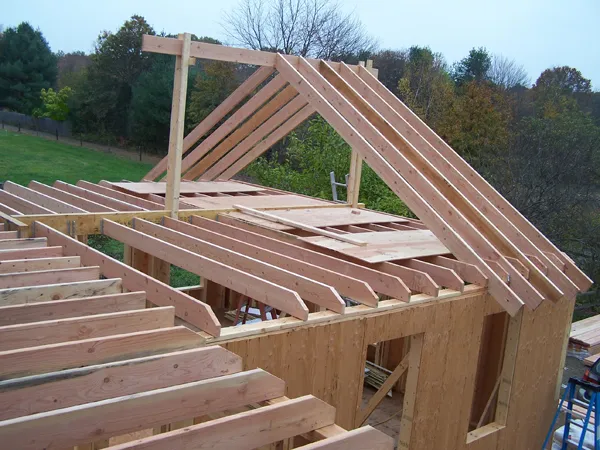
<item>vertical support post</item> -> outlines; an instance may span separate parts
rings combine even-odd
[[[171,115],[167,172],[167,182],[165,203],[166,209],[170,210],[171,217],[178,218],[181,172],[181,165],[183,145],[186,98],[190,57],[191,35],[190,33],[179,34],[178,38],[182,41],[182,54],[176,56],[174,83]]]
[[[424,334],[418,334],[410,337],[409,363],[408,367],[405,394],[403,402],[403,409],[401,419],[400,431],[398,441],[398,449],[409,449],[411,438],[411,434],[413,426],[413,420],[417,394],[418,381],[424,338]]]

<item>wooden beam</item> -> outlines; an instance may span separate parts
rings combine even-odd
[[[111,197],[93,192],[83,188],[60,181],[55,181],[54,186],[55,188],[77,195],[109,207],[118,211],[146,211],[146,209]]]
[[[123,279],[123,286],[130,291],[147,291],[147,300],[159,306],[174,306],[176,315],[189,323],[214,336],[218,336],[220,332],[220,323],[209,306],[202,302],[174,289],[167,285],[143,273],[107,256],[102,253],[39,222],[34,222],[35,234],[46,236],[51,244],[61,245],[67,254],[80,256],[83,263],[87,265],[98,265],[103,275],[108,277],[117,276]]]
[[[115,446],[113,450],[163,450],[169,448],[175,448],[189,450],[196,448],[199,442],[206,448],[213,450],[227,450],[234,448],[254,449],[292,437],[312,431],[316,428],[332,425],[335,420],[335,408],[312,396],[308,395],[294,399],[288,399],[279,403],[209,421],[174,431]]]
[[[397,264],[427,273],[433,278],[433,280],[441,286],[456,290],[460,292],[464,292],[464,281],[458,276],[454,270],[416,259],[405,260],[397,262]]]
[[[161,259],[243,294],[304,320],[308,319],[308,309],[296,292],[255,276],[163,241],[110,221],[104,220],[104,234]]]
[[[357,260],[356,263],[363,264],[376,270],[380,270],[385,273],[401,278],[404,282],[411,290],[424,293],[433,297],[437,297],[441,288],[429,274],[420,270],[395,264],[389,262],[385,262],[372,264]]]
[[[56,284],[62,284],[74,282],[78,282],[98,279],[100,275],[99,266],[93,267],[82,267],[59,269],[55,269],[25,272],[7,273],[0,274],[0,289],[19,288],[29,286],[34,286]]]
[[[122,311],[128,311],[145,308],[146,302],[146,292],[129,292],[123,293],[63,300],[56,300],[49,302],[32,303],[0,307],[0,326],[20,324],[75,317],[79,317],[97,314],[103,314]]]
[[[393,440],[391,437],[369,426],[364,427],[353,430],[306,445],[298,448],[305,450],[337,450],[358,449],[381,450],[391,450],[395,449]]]
[[[26,272],[46,270],[60,269],[75,268],[80,267],[80,257],[52,257],[50,258],[28,259],[6,260],[0,260],[0,274]]]
[[[165,208],[171,211],[171,217],[177,217],[179,206],[180,187],[182,167],[183,144],[186,102],[189,66],[191,39],[191,33],[179,34],[178,39],[182,41],[182,49],[181,54],[176,56],[172,103],[167,168],[167,182],[165,198]]]
[[[511,274],[511,289],[519,294],[523,301],[532,308],[536,308],[545,297],[556,301],[565,294],[536,268],[527,267],[534,271],[530,283],[505,259],[504,255],[515,257],[527,265],[532,265],[519,249],[454,185],[415,147],[409,142],[344,80],[341,76],[325,63],[321,63],[320,68],[324,77],[341,93],[335,101],[343,97],[341,104],[349,108],[341,108],[347,120],[353,122],[369,141],[376,146],[380,154],[415,188],[428,199],[432,207],[467,243],[469,254],[474,253],[482,259],[490,259],[496,261]],[[300,65],[311,78],[316,71],[306,63]],[[449,248],[457,255],[457,250],[451,243]],[[360,122],[361,117],[368,122]],[[430,223],[424,222],[431,228]]]
[[[299,222],[279,217],[269,213],[240,205],[232,205],[237,209],[246,214],[250,215],[276,223],[278,223],[293,227],[319,235],[359,246],[365,246],[368,244],[363,241],[323,230],[312,226],[303,224]]]
[[[2,218],[6,220],[6,216],[10,217],[11,216],[16,216],[24,214],[18,210],[7,205],[3,203],[0,203],[0,213],[2,213]]]
[[[186,179],[195,179],[202,175],[214,164],[222,157],[241,141],[246,138],[257,128],[266,121],[276,112],[294,98],[297,94],[296,90],[290,86],[286,86],[253,114],[227,137],[220,143],[207,155],[195,165],[190,170],[186,175]]]
[[[0,250],[0,262],[13,260],[60,257],[63,256],[62,247],[56,246],[49,246],[47,247],[43,247],[35,248]]]
[[[17,239],[19,238],[19,234],[18,231],[0,231],[0,240],[9,239]]]
[[[76,183],[77,186],[93,192],[117,199],[149,210],[165,210],[164,203],[164,199],[162,199],[162,203],[158,203],[128,194],[110,187],[110,183],[103,180],[96,184],[87,181],[81,180]],[[108,184],[108,187],[104,184]]]
[[[311,74],[311,80],[316,81],[319,89],[315,88],[310,82],[283,58],[279,58],[277,68],[297,89],[352,147],[360,150],[364,159],[403,200],[411,210],[415,212],[435,234],[455,254],[467,262],[473,263],[479,266],[489,278],[489,289],[496,300],[514,315],[520,309],[523,303],[518,295],[504,283],[472,248],[445,221],[421,196],[381,155],[378,150],[374,149],[358,131],[340,113],[337,108],[343,107],[353,109],[351,105],[313,68],[304,62],[305,74]],[[335,107],[322,96],[330,92],[342,103]],[[356,110],[352,124],[363,128],[364,119]],[[419,172],[407,161],[407,165],[401,168],[405,171],[410,168],[415,176],[419,176]],[[425,195],[432,189],[425,189],[420,192]],[[457,212],[457,218],[462,222],[461,215]],[[432,193],[431,198],[437,197]]]
[[[183,152],[187,152],[193,145],[207,133],[232,110],[238,104],[249,95],[274,72],[274,68],[270,67],[260,67],[217,107],[184,138],[183,145]],[[164,157],[149,173],[144,176],[143,181],[153,181],[166,171],[167,163],[167,157]]]
[[[56,214],[51,210],[41,206],[34,202],[29,201],[19,196],[2,189],[0,189],[0,202],[6,205],[10,208],[14,208],[19,211],[23,214]]]
[[[75,408],[68,408],[7,420],[0,423],[0,440],[10,448],[25,450],[37,450],[41,448],[66,448],[161,425],[221,411],[282,396],[284,392],[284,382],[260,369],[140,393],[81,405]],[[102,427],[98,427],[98,423],[102,423]]]
[[[228,180],[241,171],[257,158],[282,139],[315,113],[313,106],[306,105],[285,122],[266,138],[241,157],[225,171],[217,177],[220,179]]]
[[[19,250],[37,248],[41,248],[46,247],[46,240],[41,238],[24,238],[20,239],[0,239],[0,251],[7,250]]]
[[[143,392],[242,372],[242,361],[240,357],[218,346],[211,346],[188,350],[66,370],[0,382],[0,388],[3,392],[0,396],[0,421],[99,401],[111,398],[137,394]]]
[[[488,200],[491,204],[489,210],[497,210],[501,214],[495,214],[498,226],[512,239],[517,239],[518,245],[528,252],[548,251],[557,252],[557,248],[522,215],[441,138],[382,84],[366,70],[358,68],[358,75],[370,89],[380,97],[412,128],[417,132],[413,134],[416,140],[420,135],[438,153],[441,158],[433,158],[434,163],[446,161],[450,165],[452,174],[456,173],[470,184],[475,189],[468,189],[464,192],[473,195],[473,200],[480,193],[480,201]],[[570,266],[572,280],[582,289],[587,290],[591,285],[592,281],[571,262]],[[553,276],[563,289],[569,290],[568,285],[566,289],[560,275],[554,272]],[[526,239],[518,238],[521,232]]]
[[[101,204],[53,187],[35,181],[31,181],[29,185],[30,188],[36,191],[57,199],[71,204],[80,209],[87,212],[114,212],[117,210]],[[78,212],[76,211],[67,211],[70,212]]]
[[[191,216],[192,224],[248,243],[266,249],[279,253],[304,262],[361,280],[369,284],[374,291],[408,302],[410,298],[410,290],[399,278],[329,256],[318,252],[293,245],[247,230],[243,230],[226,223],[223,218],[218,222],[197,216]]]
[[[434,257],[422,258],[425,261],[451,269],[458,274],[460,278],[469,283],[475,284],[484,287],[487,285],[488,279],[479,268],[474,265],[466,263],[446,257],[440,256],[432,256]]]
[[[296,96],[295,98],[287,103],[267,120],[265,120],[248,136],[201,176],[201,180],[214,180],[232,164],[249,151],[253,147],[282,124],[294,114],[307,104],[305,100],[300,96]],[[292,91],[297,94],[295,90]]]
[[[410,354],[407,354],[387,378],[385,381],[373,396],[369,400],[366,406],[357,412],[357,416],[355,422],[355,427],[359,427],[364,424],[372,413],[374,411],[394,385],[406,371],[408,368]]]
[[[308,278],[331,286],[343,295],[361,303],[376,307],[378,298],[371,288],[363,281],[316,266],[281,253],[277,253],[259,246],[249,244],[248,240],[242,241],[193,225],[184,222],[172,220],[165,220],[165,226],[178,231],[230,250],[281,268]],[[335,312],[344,311],[343,302],[337,305],[333,304]],[[304,299],[310,299],[300,294]],[[326,307],[327,305],[316,303]]]
[[[285,86],[286,82],[281,76],[278,75],[268,83],[235,112],[200,144],[185,157],[182,163],[182,171],[184,179],[190,179],[185,172],[186,172],[201,159],[222,140],[226,137],[245,120],[252,116],[261,106],[267,102]]]
[[[64,342],[3,352],[0,352],[0,379],[4,379],[27,376],[43,373],[111,362],[126,360],[202,346],[204,339],[196,333],[183,326],[173,327],[99,337],[70,342]]]
[[[121,279],[108,279],[45,285],[32,287],[25,287],[4,289],[0,289],[0,306],[4,306],[37,302],[42,302],[63,299],[77,298],[109,294],[118,293],[122,291]]]

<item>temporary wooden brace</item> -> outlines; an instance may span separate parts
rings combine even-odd
[[[242,212],[253,216],[268,220],[272,222],[279,223],[290,226],[316,234],[359,246],[365,246],[366,242],[323,230],[315,227],[310,226],[291,220],[279,217],[275,215],[240,205],[232,205]]]
[[[216,282],[237,292],[248,295],[253,298],[281,310],[285,311],[294,316],[303,319],[308,318],[308,309],[296,292],[240,270],[234,268],[142,233],[133,229],[105,220],[103,229],[105,234],[126,244],[183,268],[196,274]]]
[[[190,50],[191,40],[191,34],[187,33],[178,36],[182,43],[182,50],[181,55],[176,56],[171,116],[167,172],[167,187],[165,199],[165,203],[166,209],[171,210],[171,217],[177,217],[177,213],[179,209],[179,202],[183,145],[185,113],[189,67]]]
[[[377,292],[397,298],[404,301],[410,301],[410,290],[401,279],[396,277],[349,262],[318,252],[289,244],[248,230],[244,230],[226,223],[222,221],[218,222],[197,216],[191,216],[191,224],[244,241],[264,249],[268,249],[311,264],[364,281],[368,284]]]
[[[366,283],[354,278],[325,269],[293,258],[287,255],[271,251],[262,247],[250,244],[247,239],[242,241],[180,221],[170,220],[165,220],[165,226],[189,235],[259,260],[331,286],[343,295],[361,303],[376,307],[377,305],[378,297]],[[338,312],[344,310],[339,303],[337,307]]]
[[[380,174],[384,180],[407,204],[429,227],[444,244],[464,261],[475,264],[482,269],[489,280],[489,288],[496,300],[514,315],[523,304],[518,295],[501,280],[498,276],[453,228],[449,227],[441,216],[427,204],[420,194],[398,174],[394,168],[370,145],[322,95],[310,82],[284,59],[280,57],[277,67],[280,73],[284,74],[326,120],[353,146],[362,150],[364,159]],[[308,63],[304,63],[305,71],[312,71],[313,78],[320,79],[322,93],[324,89],[335,94],[335,90],[330,86],[327,90],[328,82],[313,68]],[[523,297],[532,298],[528,294]],[[459,212],[456,218],[460,220]]]
[[[274,72],[274,68],[270,67],[260,67],[226,99],[216,108],[185,137],[183,143],[183,152],[187,152],[193,145],[207,133],[221,120],[238,104],[249,95],[266,79]],[[167,170],[167,157],[164,157],[149,173],[144,176],[143,181],[150,181],[154,180]]]
[[[218,336],[220,332],[220,323],[209,306],[188,295],[178,291],[163,283],[99,252],[78,241],[39,222],[34,222],[34,230],[36,234],[46,236],[51,244],[60,245],[64,248],[64,252],[69,255],[80,256],[83,264],[100,266],[103,276],[118,276],[123,278],[124,287],[131,291],[146,291],[148,300],[158,306],[174,306],[176,315],[189,323],[214,336]]]

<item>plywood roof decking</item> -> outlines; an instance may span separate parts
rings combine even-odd
[[[235,204],[238,204],[254,208],[277,207],[283,208],[293,206],[327,205],[329,202],[302,196],[287,194],[281,195],[242,196],[218,197],[185,197],[184,202],[190,205],[193,205],[199,208],[214,209],[222,209],[233,208]]]
[[[367,246],[358,246],[323,236],[301,237],[302,240],[318,247],[324,247],[364,261],[373,263],[423,257],[445,255],[451,252],[439,241],[431,231],[424,230],[407,231],[389,231],[354,233],[350,236],[368,244]]]
[[[181,182],[181,194],[198,193],[205,193],[203,194],[216,193],[243,192],[259,192],[267,189],[241,183],[226,181],[219,181],[217,182]],[[166,183],[162,182],[113,182],[111,184],[119,189],[137,194],[151,194],[164,195],[166,192]]]
[[[295,221],[314,227],[333,227],[337,226],[367,224],[388,223],[392,222],[401,224],[408,222],[400,217],[384,214],[369,210],[349,208],[313,209],[308,208],[289,210],[284,209],[273,211],[269,211],[269,214]],[[294,227],[284,225],[239,212],[231,212],[225,214],[231,217],[242,220],[275,230],[286,231],[292,230]]]
[[[205,446],[222,450],[288,444],[288,438],[307,433],[324,445],[334,442],[349,449],[362,448],[366,440],[382,449],[391,450],[394,444],[391,438],[369,426],[349,432],[335,424],[336,409],[310,394],[293,400],[284,396],[285,382],[261,369],[243,371],[242,358],[218,346],[203,346],[204,338],[184,326],[174,326],[174,307],[146,308],[146,300],[153,297],[144,290],[133,292],[109,291],[96,291],[93,296],[73,283],[69,290],[56,291],[51,297],[39,297],[33,303],[18,294],[40,288],[37,283],[28,286],[10,285],[13,295],[10,302],[0,297],[0,438],[6,448],[28,450],[98,446],[119,449],[167,448]],[[6,274],[8,279],[36,273],[28,270],[42,266],[60,271],[65,257],[4,261],[14,272]],[[185,429],[160,433],[164,425],[187,420]],[[61,253],[73,251],[64,235]],[[61,236],[56,231],[43,228],[51,240]],[[76,256],[71,262],[80,264],[81,258]]]

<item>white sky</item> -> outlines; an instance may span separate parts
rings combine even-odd
[[[429,46],[432,50],[443,53],[450,64],[466,55],[471,48],[484,46],[492,53],[499,53],[515,60],[526,68],[533,82],[545,68],[562,65],[575,67],[592,80],[594,90],[600,90],[600,0],[339,0],[342,7],[348,11],[355,11],[371,34],[378,39],[381,48],[403,48],[413,45]],[[182,0],[176,1],[154,0],[107,0],[100,2],[85,0],[18,0],[0,0],[1,9],[0,22],[5,28],[26,21],[41,29],[53,50],[91,52],[96,36],[104,29],[115,31],[131,14],[141,14],[159,32],[163,30],[170,33],[190,32],[200,36],[210,36],[226,42],[227,38],[222,25],[223,15],[237,4],[237,0]]]

